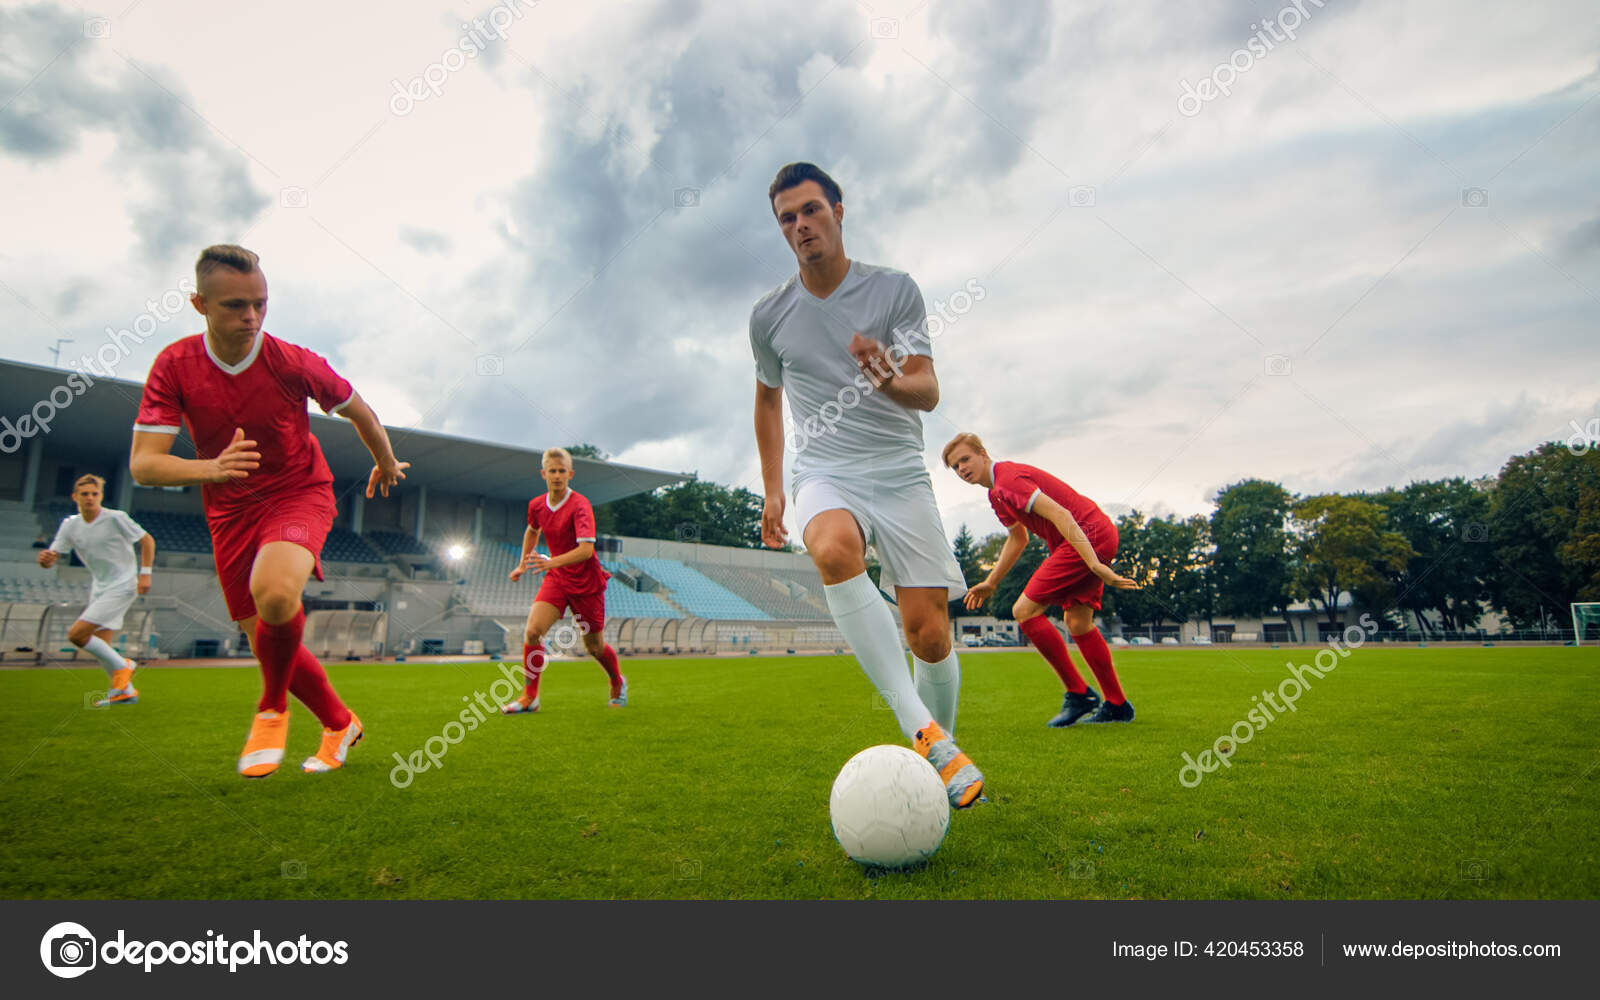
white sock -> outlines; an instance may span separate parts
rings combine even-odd
[[[910,740],[933,716],[918,695],[909,672],[898,630],[887,605],[867,574],[863,573],[845,582],[824,587],[826,600],[833,618],[870,681],[893,711],[904,735]]]
[[[98,636],[93,636],[82,648],[100,661],[109,678],[114,678],[115,672],[124,668],[126,664],[122,657],[103,639]]]
[[[930,663],[912,655],[914,683],[917,693],[930,710],[933,718],[948,736],[954,736],[960,685],[960,672],[958,656],[953,648],[947,657],[936,663]]]

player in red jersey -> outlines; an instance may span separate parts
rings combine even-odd
[[[501,707],[504,714],[522,714],[540,711],[539,683],[547,661],[543,638],[570,605],[586,651],[598,661],[610,679],[610,706],[621,707],[627,705],[628,682],[621,672],[616,651],[604,641],[605,589],[609,577],[595,552],[596,529],[593,508],[586,497],[569,488],[574,469],[569,451],[555,447],[543,453],[541,473],[549,492],[530,501],[520,563],[509,575],[515,583],[528,571],[546,574],[532,605],[526,625],[523,652],[525,691],[520,698]],[[542,536],[551,555],[547,556],[534,551]]]
[[[976,434],[961,433],[943,449],[943,462],[965,481],[988,488],[991,506],[1010,534],[989,577],[970,588],[964,604],[974,611],[993,596],[997,585],[1018,560],[1031,533],[1040,537],[1051,551],[1032,576],[1011,610],[1020,627],[1056,672],[1067,690],[1061,712],[1047,723],[1058,728],[1082,722],[1131,722],[1135,714],[1122,691],[1106,642],[1092,621],[1107,584],[1120,589],[1137,589],[1139,585],[1108,567],[1120,542],[1115,524],[1097,505],[1045,471],[1020,463],[992,461]],[[1060,605],[1073,640],[1105,691],[1104,699],[1086,684],[1074,666],[1065,642],[1043,613],[1049,605]]]
[[[269,335],[261,327],[267,305],[267,285],[256,254],[236,245],[217,245],[204,250],[196,263],[197,290],[190,302],[206,320],[206,332],[173,342],[157,356],[147,380],[133,433],[130,468],[134,481],[150,487],[200,484],[219,578],[231,617],[250,639],[265,685],[237,770],[246,777],[264,777],[279,768],[288,739],[288,693],[306,705],[324,725],[320,748],[301,765],[306,773],[338,769],[362,734],[361,723],[334,691],[319,661],[301,644],[305,618],[300,595],[312,574],[321,581],[320,550],[336,514],[332,474],[309,427],[306,399],[350,420],[375,460],[365,494],[388,493],[410,465],[396,460],[381,422],[353,388],[317,354]],[[182,424],[186,422],[197,456],[187,460],[169,453]]]

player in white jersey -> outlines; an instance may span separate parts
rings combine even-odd
[[[764,480],[763,541],[775,549],[785,542],[782,396],[787,388],[795,427],[787,435],[795,453],[793,486],[799,532],[822,577],[829,610],[867,675],[915,747],[940,773],[952,805],[964,809],[980,799],[984,777],[953,741],[960,668],[951,641],[947,602],[961,598],[967,588],[943,530],[924,459],[920,411],[932,411],[939,397],[921,292],[906,273],[851,261],[842,249],[843,196],[836,182],[813,163],[793,163],[781,169],[769,190],[770,207],[800,266],[797,274],[756,303],[749,323],[756,368],[755,431]],[[897,599],[916,670],[909,673],[891,612],[866,573],[866,545],[873,544],[882,567],[880,586]]]
[[[89,569],[93,580],[89,604],[69,629],[68,640],[98,659],[111,681],[106,697],[96,702],[97,706],[137,704],[138,694],[131,681],[137,664],[120,656],[110,644],[115,633],[122,628],[124,616],[136,597],[150,591],[155,540],[125,512],[101,507],[104,479],[87,474],[76,481],[73,496],[80,513],[64,519],[50,547],[38,555],[39,566],[52,568],[61,556],[76,552]],[[137,541],[141,552],[136,564],[131,546]]]

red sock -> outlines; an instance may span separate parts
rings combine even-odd
[[[1074,637],[1074,642],[1078,645],[1080,653],[1100,683],[1104,699],[1110,704],[1121,704],[1126,700],[1113,665],[1110,651],[1103,637],[1097,628]]]
[[[605,644],[599,658],[600,665],[606,672],[611,683],[614,687],[623,682],[617,654],[611,645]]]
[[[315,715],[326,729],[341,730],[350,724],[351,714],[330,683],[324,669],[318,659],[302,644],[294,656],[289,691]]]
[[[1088,686],[1075,667],[1065,642],[1058,631],[1045,615],[1040,614],[1019,624],[1021,629],[1055,671],[1068,692],[1081,693],[1087,692]]]
[[[525,685],[524,697],[530,701],[538,697],[540,679],[545,668],[547,657],[542,643],[529,645],[525,643],[523,647],[523,657]]]
[[[293,670],[294,657],[301,646],[305,620],[303,606],[290,620],[278,625],[270,625],[263,619],[257,619],[254,650],[261,666],[264,684],[263,692],[257,711],[270,711],[283,712],[287,710],[287,697]]]

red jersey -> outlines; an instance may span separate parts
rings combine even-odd
[[[243,479],[203,485],[202,494],[207,517],[231,516],[273,496],[323,491],[331,502],[333,477],[316,438],[310,432],[306,399],[314,399],[326,413],[336,413],[351,401],[355,390],[318,355],[260,331],[248,355],[236,365],[224,365],[212,352],[205,333],[186,337],[166,347],[157,357],[146,381],[134,431],[176,434],[185,422],[200,459],[214,458],[230,444],[236,428],[242,428],[261,455],[260,466]]]
[[[595,543],[597,535],[593,510],[587,498],[569,488],[565,499],[551,507],[548,493],[530,501],[528,512],[528,525],[539,531],[552,557],[566,554],[583,542]],[[578,563],[559,567],[546,573],[547,579],[560,585],[565,592],[572,594],[585,594],[603,591],[610,576],[603,568],[597,554]]]
[[[1025,464],[1003,461],[992,465],[993,486],[989,491],[990,502],[1001,523],[1007,527],[1020,523],[1044,541],[1051,553],[1066,542],[1054,524],[1033,509],[1036,498],[1041,493],[1069,512],[1091,542],[1108,528],[1114,530],[1115,526],[1108,516],[1091,500],[1074,491],[1070,486],[1040,469]]]

